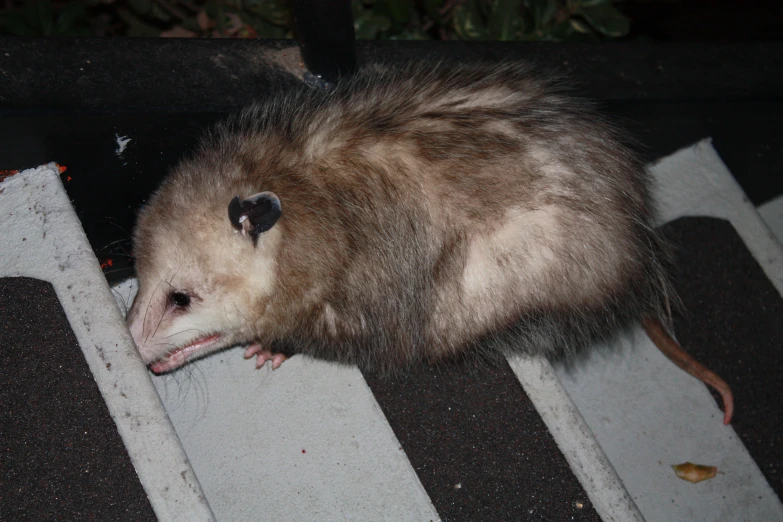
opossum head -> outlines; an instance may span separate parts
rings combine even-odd
[[[276,195],[270,192],[231,197],[212,194],[195,201],[180,194],[175,188],[164,186],[140,214],[134,237],[134,250],[139,290],[128,315],[128,326],[143,360],[156,373],[168,372],[208,353],[235,345],[253,342],[264,327],[264,310],[269,304],[275,284],[274,261],[280,235],[280,226],[275,226],[281,214],[281,204]]]

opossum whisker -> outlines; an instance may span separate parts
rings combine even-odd
[[[154,337],[156,335],[157,331],[161,324],[166,314],[161,314],[157,324],[156,325],[154,330],[151,335]],[[172,280],[177,276],[182,266],[180,263],[177,267],[173,275],[169,278]],[[165,282],[170,288],[175,288],[169,281],[164,278],[161,282]],[[164,302],[164,307],[168,306]],[[161,286],[159,282],[158,287]]]
[[[150,299],[146,304],[144,316],[142,322],[142,331],[146,329],[147,319],[147,315],[152,304],[154,300]],[[164,281],[162,277],[158,282],[152,293],[153,298],[156,295],[162,282]],[[146,334],[144,338],[145,344],[148,340],[150,334]],[[162,314],[159,323],[163,318]]]
[[[190,329],[186,329],[178,331],[167,336],[160,337],[163,339],[166,339],[180,335],[184,333],[194,331],[199,333],[202,337],[206,337],[207,333],[203,330],[196,328],[188,328]]]
[[[109,242],[98,249],[98,251],[102,251],[114,245],[124,243],[129,243],[132,241],[129,239],[120,239]]]
[[[118,221],[113,218],[109,216],[105,216],[101,221],[105,222],[113,226],[123,232],[127,237],[131,237],[131,234],[124,226],[120,225]]]
[[[107,254],[113,257],[120,257],[130,259],[135,259],[133,258],[135,257],[130,254],[121,252],[115,252],[110,252]]]
[[[164,314],[160,314],[160,318],[159,318],[154,330],[153,331],[150,335],[154,337],[157,333],[157,331],[163,321],[163,320],[165,317],[165,315]]]
[[[130,296],[122,293],[115,287],[111,287],[111,291],[115,297],[115,301],[119,301],[122,305],[121,310],[123,317],[127,317],[128,311],[131,305],[130,300]]]
[[[118,268],[114,268],[110,270],[104,270],[103,273],[105,275],[115,274],[119,273],[128,272],[133,272],[134,269],[131,267],[122,267]]]

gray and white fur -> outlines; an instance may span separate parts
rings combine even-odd
[[[521,352],[565,356],[644,318],[666,319],[670,293],[660,240],[650,225],[652,212],[648,175],[637,158],[621,143],[617,132],[584,103],[570,97],[554,82],[538,76],[526,65],[414,65],[393,69],[366,68],[327,93],[299,87],[265,99],[210,131],[195,154],[173,170],[140,213],[133,241],[140,289],[129,315],[129,325],[143,358],[155,371],[168,371],[209,352],[235,345],[282,346],[287,353],[299,353],[386,373],[417,364],[464,357],[473,353]]]

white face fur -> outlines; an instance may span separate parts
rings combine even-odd
[[[142,245],[144,262],[137,265],[139,291],[128,314],[128,326],[143,360],[156,373],[170,371],[211,352],[239,344],[250,344],[263,328],[263,312],[261,303],[268,302],[274,289],[274,259],[280,234],[278,227],[258,233],[248,232],[246,226],[236,230],[224,219],[201,228],[198,234],[185,237],[184,233],[177,233],[177,227],[161,228]]]

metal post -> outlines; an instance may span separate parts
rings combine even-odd
[[[303,60],[318,85],[328,88],[328,84],[336,82],[341,77],[349,74],[356,69],[355,35],[350,0],[293,0],[292,4],[298,42]]]

